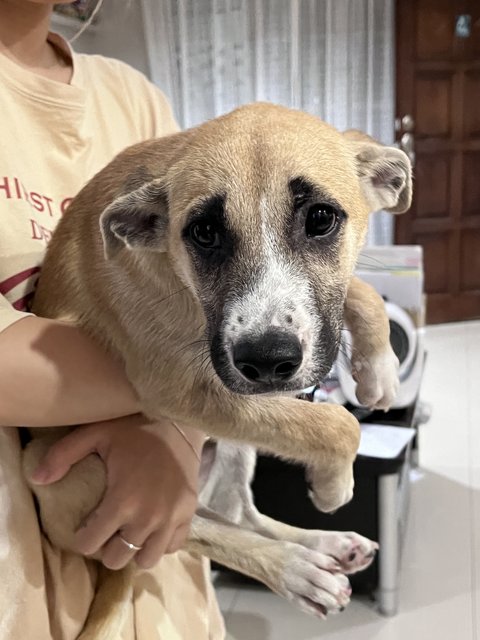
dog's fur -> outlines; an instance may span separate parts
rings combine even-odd
[[[56,231],[48,251],[34,303],[35,313],[79,324],[125,364],[128,377],[138,393],[144,413],[153,419],[165,416],[199,428],[216,437],[242,441],[309,465],[315,505],[324,510],[334,510],[352,498],[352,465],[360,436],[356,420],[343,407],[305,403],[285,396],[273,397],[266,392],[290,392],[304,388],[324,376],[332,365],[338,346],[346,296],[356,259],[365,234],[369,212],[382,208],[401,213],[409,206],[411,190],[410,164],[402,151],[339,133],[313,116],[272,105],[258,104],[245,107],[191,130],[135,146],[122,153],[78,194]],[[92,455],[74,467],[65,479],[51,487],[36,488],[44,526],[54,545],[72,549],[74,529],[102,498],[105,485],[103,464]],[[279,336],[300,347],[301,363],[287,378],[252,380],[236,363],[235,349],[242,343],[255,352],[264,341],[279,345]],[[305,235],[305,221],[319,203],[334,212],[335,228],[325,238]],[[205,522],[194,520],[189,547],[205,553]],[[199,250],[195,238],[212,232],[219,246]],[[33,467],[43,451],[33,441],[26,467]],[[359,313],[355,305],[346,304],[352,317]],[[367,395],[372,392],[372,383],[364,383]],[[362,347],[353,351],[361,359]],[[384,357],[381,348],[374,357]]]

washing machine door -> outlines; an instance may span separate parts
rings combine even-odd
[[[417,349],[418,332],[409,314],[399,306],[392,303],[386,302],[385,305],[386,311],[389,318],[390,330],[390,340],[392,348],[399,360],[399,377],[401,381],[407,377],[414,362]]]

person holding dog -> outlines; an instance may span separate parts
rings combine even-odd
[[[47,0],[0,0],[0,81],[2,87],[0,173],[0,450],[0,640],[77,639],[93,604],[102,564],[84,557],[99,552],[106,568],[119,569],[134,560],[141,569],[136,575],[132,600],[124,605],[121,640],[219,640],[225,633],[205,562],[180,550],[195,510],[199,461],[204,437],[199,431],[182,429],[165,420],[161,430],[154,429],[138,411],[137,401],[122,369],[82,332],[69,324],[36,317],[27,312],[47,244],[61,215],[68,215],[68,203],[81,187],[123,148],[146,139],[171,133],[178,129],[165,97],[140,74],[117,60],[75,54],[61,37],[48,31],[53,4]],[[109,486],[101,503],[78,533],[78,555],[57,550],[42,533],[35,505],[22,471],[23,428],[81,424],[50,450],[33,479],[39,483],[52,483],[64,476],[75,463],[94,451],[105,461]]]

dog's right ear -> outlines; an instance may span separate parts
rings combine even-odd
[[[348,141],[354,152],[357,165],[357,170],[364,194],[372,212],[383,209],[395,213],[403,213],[409,209],[412,196],[412,170],[410,160],[404,152],[397,148],[383,145],[368,135],[356,130],[348,130],[343,133],[344,138]]]
[[[120,196],[109,205],[102,213],[100,219],[100,224],[106,259],[113,259],[121,250],[126,248],[131,251],[142,250],[161,252],[166,251],[166,244],[168,228],[168,199],[164,181],[160,178],[147,183],[125,195]]]

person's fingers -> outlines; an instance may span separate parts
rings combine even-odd
[[[31,480],[37,484],[49,484],[57,481],[64,477],[71,467],[73,465],[97,450],[99,439],[95,437],[95,432],[92,433],[87,427],[80,427],[70,433],[51,446],[38,467],[31,476]]]
[[[133,544],[136,547],[142,547],[143,551],[143,546],[147,537],[147,533],[141,533],[125,526],[122,530],[116,532],[104,546],[102,550],[101,557],[102,562],[108,569],[117,570],[125,567],[132,558],[136,555],[139,550],[129,546]]]
[[[165,552],[167,554],[174,553],[183,547],[189,534],[190,528],[190,522],[177,528],[168,545]]]
[[[75,536],[75,541],[77,550],[84,555],[91,555],[97,552],[124,524],[128,519],[125,511],[120,508],[121,501],[114,492],[108,493],[96,509],[91,513],[77,530]]]
[[[149,569],[156,565],[163,555],[164,555],[172,537],[172,529],[166,527],[156,531],[150,535],[144,543],[142,550],[138,551],[135,557],[135,561],[140,568]]]

